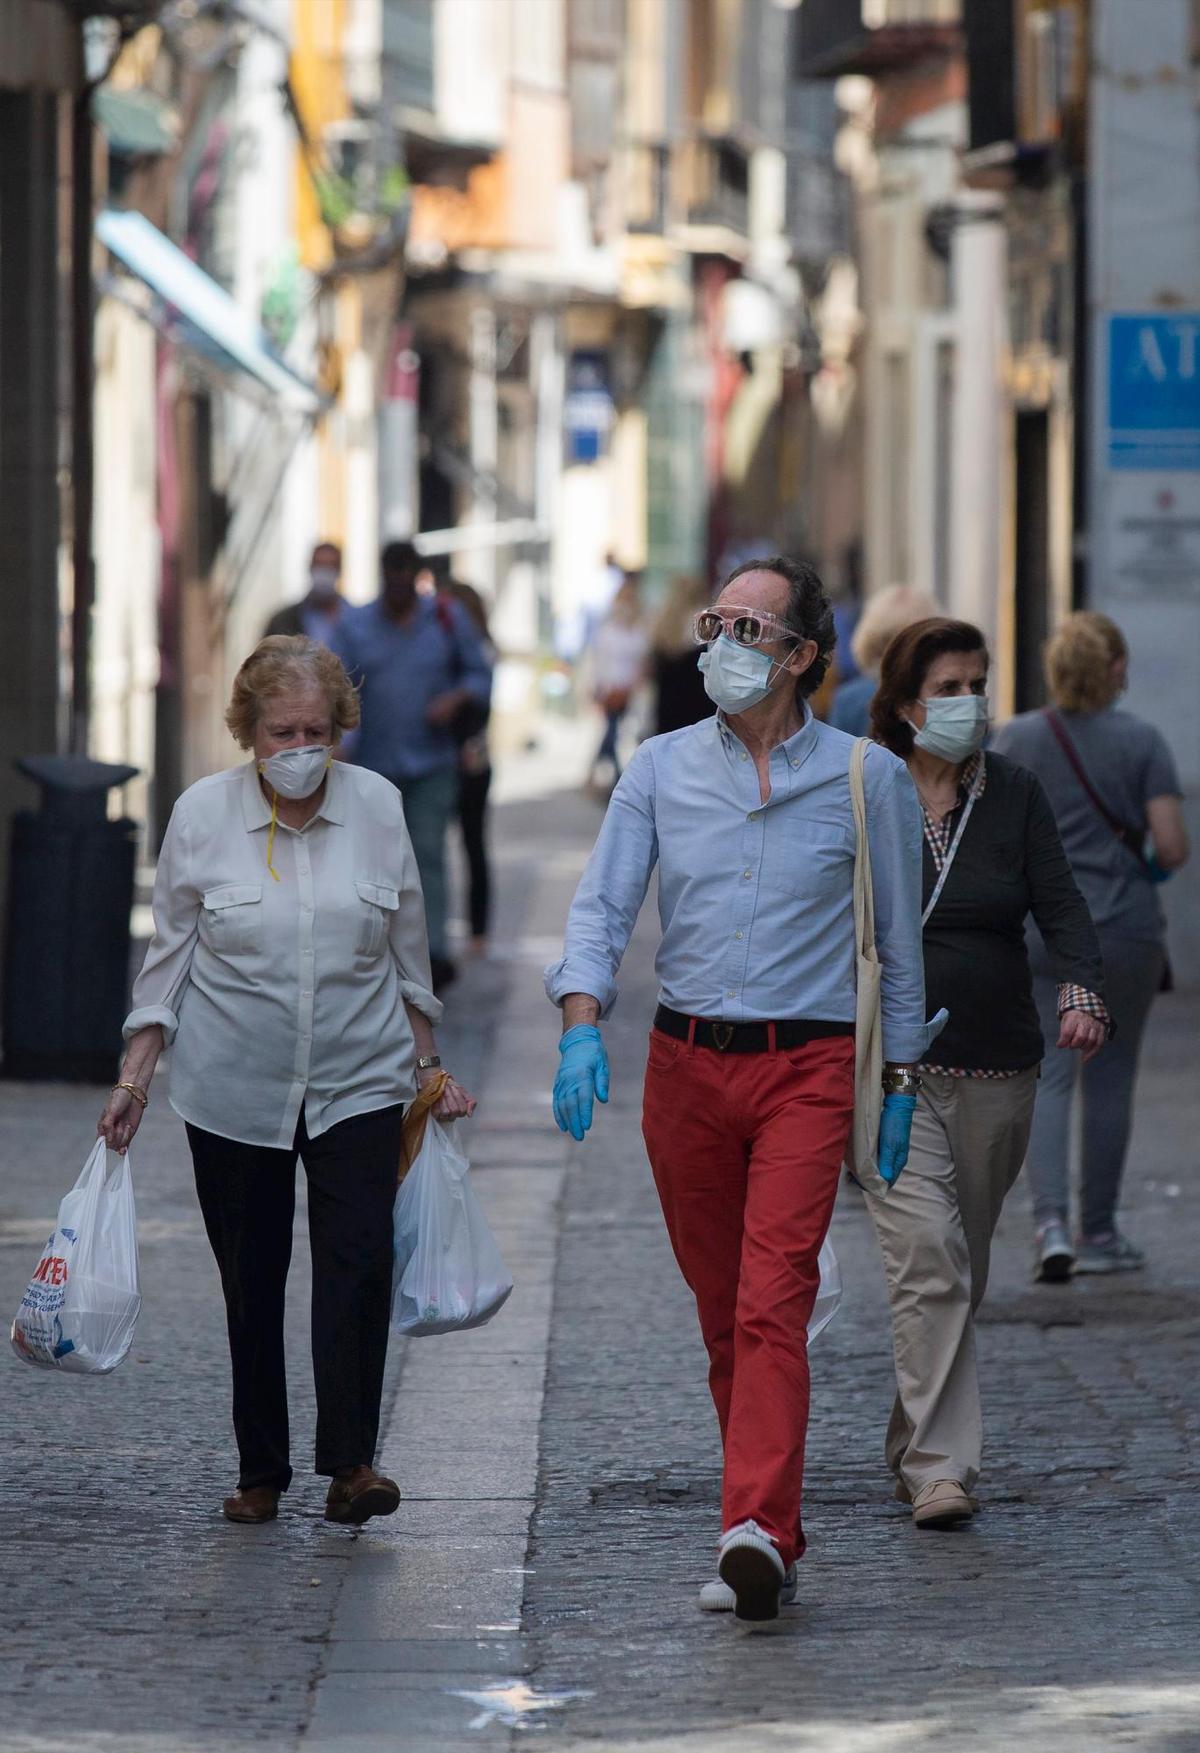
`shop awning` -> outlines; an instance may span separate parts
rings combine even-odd
[[[98,240],[145,284],[167,308],[170,332],[183,344],[225,369],[248,375],[287,411],[310,415],[318,413],[325,404],[319,390],[292,370],[275,352],[261,329],[227,292],[139,212],[111,209],[102,212],[95,221]]]

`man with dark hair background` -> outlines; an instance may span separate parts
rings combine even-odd
[[[453,727],[464,706],[488,704],[492,669],[482,643],[462,605],[444,596],[420,596],[416,584],[424,563],[411,542],[393,542],[384,548],[381,558],[382,588],[376,602],[345,610],[331,643],[361,691],[362,726],[352,759],[388,778],[401,793],[424,894],[434,988],[438,991],[456,976],[447,937],[446,833],[459,799],[459,741]]]
[[[715,605],[695,617],[700,664],[717,717],[643,743],[618,785],[569,914],[564,957],[546,972],[547,995],[564,1011],[554,1115],[579,1140],[591,1125],[594,1100],[608,1100],[609,1068],[598,1025],[616,999],[615,979],[656,864],[662,934],[656,964],[661,988],[646,1077],[643,1130],[672,1245],[697,1304],[725,1453],[719,1583],[705,1585],[700,1605],[770,1620],[795,1592],[794,1564],[804,1549],[800,1504],[809,1392],[806,1330],[819,1284],[818,1254],[831,1217],[854,1108],[855,1026],[854,828],[849,779],[854,740],[816,720],[807,702],[829,667],[835,640],[831,607],[813,568],[776,556],[734,570]],[[885,1096],[878,1169],[889,1184],[903,1169],[915,1099],[902,1086],[928,1046],[920,931],[921,829],[916,793],[901,760],[874,746],[866,752],[864,777],[882,991]]]

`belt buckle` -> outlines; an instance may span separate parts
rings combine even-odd
[[[734,1031],[734,1025],[726,1023],[714,1023],[711,1026],[714,1044],[718,1050],[724,1052],[728,1047],[733,1037]]]

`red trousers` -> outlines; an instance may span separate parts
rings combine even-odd
[[[818,1289],[818,1257],[831,1217],[853,1112],[855,1047],[851,1036],[821,1038],[796,1049],[738,1055],[690,1045],[652,1030],[644,1098],[643,1132],[672,1247],[695,1301],[710,1362],[709,1381],[724,1447],[723,1529],[753,1517],[777,1542],[785,1565],[802,1554],[801,1495],[810,1388],[806,1330]]]

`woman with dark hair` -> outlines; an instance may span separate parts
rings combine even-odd
[[[1127,685],[1129,651],[1120,629],[1102,613],[1082,612],[1067,617],[1045,648],[1045,671],[1054,708],[1019,715],[1000,731],[996,746],[1038,775],[1050,797],[1066,851],[1099,933],[1116,1033],[1111,1052],[1081,1076],[1071,1055],[1050,1049],[1043,1065],[1028,1160],[1036,1229],[1035,1272],[1043,1281],[1062,1282],[1074,1272],[1107,1273],[1140,1268],[1145,1257],[1118,1229],[1116,1215],[1128,1144],[1141,1039],[1150,1009],[1166,975],[1165,927],[1157,886],[1186,861],[1189,850],[1182,814],[1180,781],[1171,751],[1159,729],[1115,704]],[[1082,1095],[1082,1153],[1079,1240],[1073,1248],[1068,1226],[1071,1110],[1077,1085]],[[1054,976],[1036,933],[1030,941],[1035,997],[1045,1020],[1055,1004]]]
[[[972,1320],[987,1287],[991,1240],[1005,1198],[1020,1172],[1029,1135],[1043,1045],[1025,942],[1025,920],[1031,913],[1042,933],[1058,990],[1058,1046],[1092,1057],[1105,1042],[1108,1024],[1097,935],[1063,851],[1049,800],[1035,775],[1002,756],[982,752],[989,722],[987,649],[981,631],[966,622],[931,617],[899,633],[884,654],[871,725],[876,740],[906,761],[923,813],[923,942],[927,1002],[951,1014],[921,1075],[907,1170],[887,1199],[870,1201],[884,1260],[892,1316],[897,1392],[885,1446],[899,1499],[911,1502],[918,1526],[947,1527],[971,1518],[971,1494],[981,1463],[982,1428]]]

